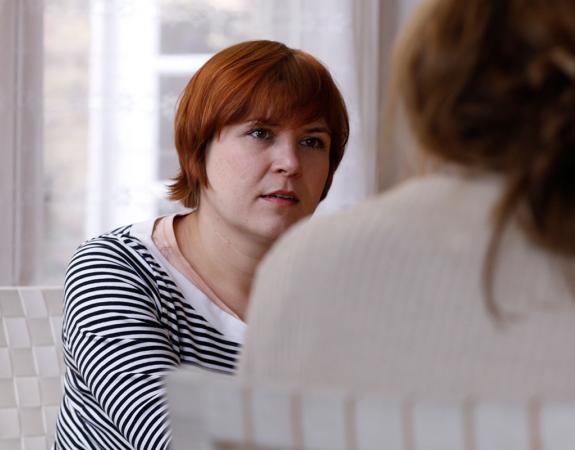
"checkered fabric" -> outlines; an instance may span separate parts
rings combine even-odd
[[[61,346],[61,336],[63,297],[63,290],[59,288],[17,287],[1,287],[0,295],[0,448],[4,450],[40,450],[49,449],[52,445],[59,405],[61,399],[64,368]]]

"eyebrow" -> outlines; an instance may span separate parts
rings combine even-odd
[[[313,128],[308,128],[304,129],[304,132],[309,133],[321,133],[330,134],[330,132],[328,128],[324,127],[311,127]]]
[[[256,119],[254,120],[249,120],[248,122],[253,126],[262,126],[275,127],[279,127],[279,124],[264,120]]]

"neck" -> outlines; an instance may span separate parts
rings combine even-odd
[[[272,245],[273,241],[264,241],[236,230],[227,228],[218,219],[212,219],[209,215],[199,210],[180,219],[175,225],[175,230],[178,243],[183,254],[203,279],[223,302],[243,320],[248,304],[252,283],[257,266]]]

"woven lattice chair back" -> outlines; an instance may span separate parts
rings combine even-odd
[[[59,405],[61,399],[64,368],[61,346],[61,337],[63,298],[63,290],[58,288],[24,287],[2,287],[0,291],[0,317],[2,329],[0,333],[0,448],[4,450],[37,450],[51,448]]]
[[[169,376],[168,383],[168,396],[173,437],[173,450],[437,450],[569,450],[575,449],[575,405],[558,402],[545,403],[536,399],[515,402],[490,400],[394,399],[373,393],[353,393],[331,389],[308,388],[249,384],[232,377],[221,378],[215,374],[199,373],[185,369],[180,369]]]

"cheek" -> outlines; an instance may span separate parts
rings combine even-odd
[[[206,169],[208,181],[211,189],[220,195],[224,195],[226,198],[233,199],[241,196],[243,191],[255,181],[257,162],[247,158],[221,157],[219,158],[214,158],[206,163]]]
[[[319,197],[323,191],[329,174],[329,159],[323,159],[316,161],[316,163],[310,171],[310,176],[314,191]]]
[[[228,157],[228,155],[217,154],[209,158],[206,164],[206,170],[208,181],[214,188],[223,184],[224,185],[231,180],[231,175],[238,172],[236,163],[233,158]]]
[[[212,161],[207,160],[213,166],[213,170],[218,172],[215,176],[227,177],[225,176],[235,175],[235,177],[246,177],[258,167],[258,160],[255,158],[251,149],[240,144],[230,145],[216,149],[221,151],[213,155]]]
[[[261,176],[261,163],[256,159],[246,157],[237,160],[232,164],[230,164],[230,169],[231,175],[237,177],[242,181],[247,182],[251,180],[255,179]]]

